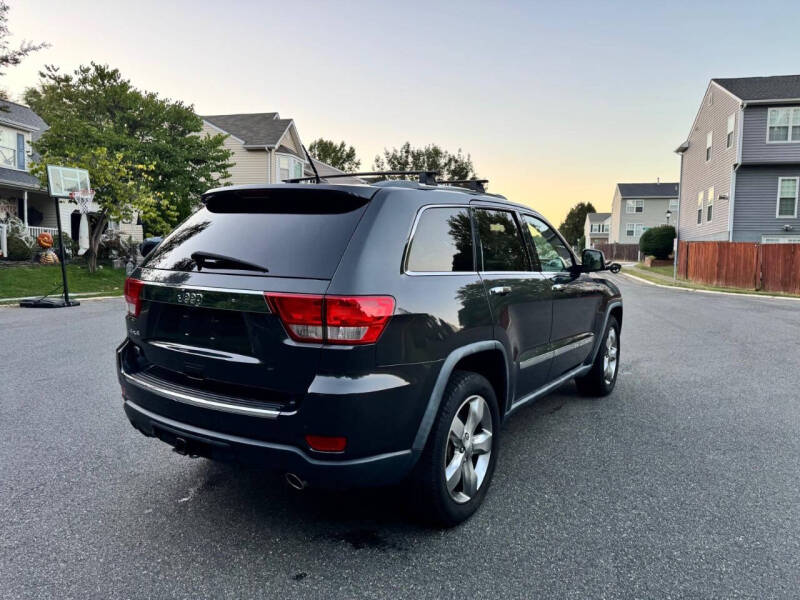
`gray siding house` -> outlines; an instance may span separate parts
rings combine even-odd
[[[650,228],[667,224],[666,211],[670,210],[675,216],[678,206],[678,183],[665,183],[659,181],[652,183],[617,183],[612,203],[611,223],[609,241],[613,243],[624,244],[637,244],[643,232]],[[676,217],[672,216],[668,224],[674,224]]]
[[[687,140],[676,150],[681,156],[681,178],[679,238],[690,241],[715,240],[772,243],[800,243],[800,212],[797,207],[800,188],[800,75],[711,79]]]
[[[584,226],[584,237],[586,248],[595,248],[596,244],[601,243],[608,243],[609,239],[611,223],[611,213],[587,213]]]

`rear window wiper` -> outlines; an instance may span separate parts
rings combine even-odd
[[[266,273],[269,272],[267,268],[262,266],[235,258],[223,255],[199,251],[191,254],[191,258],[197,265],[198,270],[205,268],[220,269],[243,270],[257,271]]]

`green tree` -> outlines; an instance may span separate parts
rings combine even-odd
[[[32,165],[30,172],[46,183],[46,164],[64,164],[87,169],[90,174],[91,184],[96,193],[94,200],[99,206],[94,225],[90,228],[89,249],[85,252],[90,273],[96,271],[98,251],[102,234],[109,221],[129,220],[137,213],[144,217],[152,215],[153,212],[174,210],[154,197],[151,192],[153,165],[130,165],[121,152],[112,152],[102,146],[82,153],[68,153],[63,155],[43,154],[41,161]]]
[[[559,227],[559,230],[571,246],[577,246],[584,233],[584,227],[587,214],[597,212],[591,203],[580,202],[571,208],[564,220]]]
[[[374,162],[374,170],[427,170],[440,172],[439,180],[445,180],[454,179],[459,180],[477,178],[470,154],[464,155],[460,148],[454,155],[435,144],[430,144],[420,148],[414,148],[406,141],[400,148],[384,149],[383,156],[376,156]]]
[[[356,151],[353,146],[349,146],[343,141],[337,143],[331,140],[320,138],[313,141],[308,148],[309,154],[314,158],[344,172],[356,172],[360,167],[361,163],[356,156]]]
[[[57,161],[75,160],[87,166],[99,200],[101,193],[96,183],[100,175],[92,171],[98,168],[95,151],[104,151],[109,160],[117,161],[120,175],[127,185],[129,177],[138,177],[144,170],[149,175],[136,186],[143,195],[150,198],[148,207],[141,212],[146,234],[165,234],[196,209],[201,193],[217,185],[228,176],[231,152],[223,147],[224,135],[202,135],[202,121],[195,113],[192,106],[159,97],[156,93],[138,90],[114,68],[93,63],[80,67],[71,74],[62,74],[55,66],[48,66],[41,72],[38,86],[25,91],[25,102],[48,123],[49,127],[34,145],[44,160]],[[117,199],[107,198],[102,201],[126,206],[131,198],[124,196]],[[119,192],[118,187],[104,189],[102,193]]]

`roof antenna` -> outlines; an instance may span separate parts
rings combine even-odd
[[[308,151],[304,145],[302,147],[316,178],[316,183],[319,184],[321,183],[320,177],[312,159],[308,152]]]

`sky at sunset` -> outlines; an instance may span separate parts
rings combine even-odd
[[[438,144],[454,152],[458,147],[471,154],[479,175],[491,179],[490,190],[538,209],[557,224],[576,201],[591,201],[600,212],[609,210],[615,182],[677,181],[679,161],[673,150],[685,139],[709,78],[800,73],[800,1],[654,2],[366,2],[146,1],[10,0],[9,26],[16,40],[47,41],[53,46],[8,69],[0,84],[16,99],[37,80],[37,71],[46,63],[70,70],[90,60],[118,67],[137,87],[194,105],[199,114],[276,111],[295,120],[305,144],[320,136],[354,144],[364,167],[371,167],[374,156],[386,146]]]

